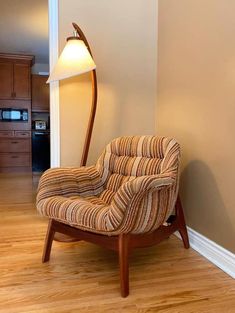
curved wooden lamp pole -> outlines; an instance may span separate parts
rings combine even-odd
[[[89,120],[86,135],[84,144],[83,149],[82,156],[80,164],[81,166],[85,166],[86,164],[89,150],[90,144],[93,128],[96,112],[98,94],[97,77],[96,70],[92,70],[91,74],[92,82],[92,103]],[[72,24],[80,39],[83,40],[88,49],[88,50],[92,57],[92,54],[91,49],[89,45],[88,41],[80,27],[75,23],[72,23]],[[54,239],[55,240],[61,242],[71,242],[78,241],[78,240],[69,236],[62,234],[56,233]],[[66,39],[68,40],[73,38],[74,37],[70,37]]]
[[[92,103],[89,120],[86,135],[84,144],[83,149],[81,161],[80,166],[85,166],[87,162],[87,159],[90,145],[93,128],[96,112],[97,105],[98,95],[97,76],[95,68],[91,73],[92,85]],[[90,46],[86,37],[81,29],[76,23],[72,23],[72,24],[80,39],[83,40],[89,51],[92,57],[92,54]]]
[[[91,141],[91,137],[95,118],[97,104],[98,94],[97,79],[96,70],[91,71],[92,92],[92,102],[89,120],[87,128],[86,136],[83,148],[82,156],[80,165],[85,167],[87,160],[88,154]],[[81,29],[76,23],[72,23],[75,30],[80,39],[83,40],[91,56],[92,56],[92,54],[90,46],[86,38],[86,37]],[[67,235],[56,233],[54,239],[54,240],[62,242],[71,242],[78,241],[78,239],[76,239]],[[74,37],[70,37],[66,39],[68,40],[73,38]]]

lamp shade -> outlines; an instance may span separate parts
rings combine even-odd
[[[51,73],[47,83],[61,80],[67,78],[85,73],[94,70],[96,66],[84,42],[76,37],[71,37],[67,42],[54,68]]]

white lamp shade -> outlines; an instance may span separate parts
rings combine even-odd
[[[94,70],[96,66],[84,42],[81,40],[74,38],[68,40],[54,68],[51,73],[47,83],[61,80],[67,78],[85,73]]]

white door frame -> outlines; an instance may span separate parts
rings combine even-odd
[[[51,150],[51,167],[60,167],[60,120],[59,97],[59,82],[50,83],[50,128],[51,132],[50,138],[51,142],[50,146]],[[49,22],[49,50],[50,66],[50,70],[53,68],[58,58],[59,48],[59,0],[48,0]]]

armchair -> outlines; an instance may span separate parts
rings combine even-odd
[[[182,208],[178,194],[180,147],[174,139],[164,137],[146,136],[134,136],[130,137],[121,137],[112,141],[106,148],[95,166],[76,168],[57,168],[46,171],[42,176],[39,183],[37,198],[37,208],[40,214],[49,218],[49,222],[42,262],[49,261],[52,243],[56,231],[73,237],[77,239],[95,243],[118,252],[119,256],[121,294],[124,298],[129,294],[128,255],[133,248],[150,246],[158,243],[178,230],[182,237],[185,248],[189,248],[189,242]],[[171,215],[175,208],[175,215]]]

